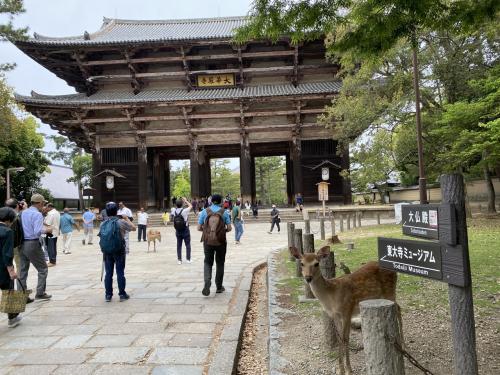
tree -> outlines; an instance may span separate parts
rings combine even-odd
[[[18,15],[25,12],[22,0],[0,0],[0,16],[4,19],[9,20],[5,23],[0,23],[0,41],[15,40],[22,40],[27,38],[27,34],[28,28],[16,28],[13,24],[13,20],[14,16]],[[13,69],[16,65],[12,63],[2,63],[0,66],[0,71],[4,71]]]
[[[47,137],[55,143],[56,150],[48,153],[52,159],[61,161],[66,165],[71,167],[74,175],[67,180],[67,182],[72,182],[77,186],[79,197],[79,204],[82,209],[85,207],[83,196],[83,189],[91,185],[92,179],[92,159],[91,155],[84,153],[84,151],[73,142],[67,138],[62,136],[55,135]]]
[[[270,157],[261,157],[255,158],[256,193],[257,199],[268,205],[273,204],[283,204],[287,202],[286,183],[284,177],[286,174],[286,169],[285,162],[281,156],[272,156]]]
[[[170,169],[170,191],[172,196],[179,197],[190,197],[191,193],[190,188],[190,171],[189,162],[184,162],[181,168],[174,169]]]
[[[212,192],[220,194],[224,197],[229,194],[233,199],[240,196],[240,178],[239,174],[235,173],[229,168],[230,160],[226,159],[213,159],[210,161],[211,165],[211,182],[212,186],[211,188]]]
[[[31,197],[32,192],[40,188],[40,176],[46,171],[49,161],[43,154],[44,140],[42,136],[37,133],[38,126],[35,120],[32,116],[19,118],[20,109],[15,102],[11,92],[4,80],[0,77],[0,189],[0,194],[2,201],[6,194],[6,189],[4,176],[7,168],[16,167],[24,167],[26,170],[11,175],[11,192],[12,196],[22,196],[27,199]]]

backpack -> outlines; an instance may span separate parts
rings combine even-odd
[[[178,214],[174,212],[174,216],[173,220],[174,228],[178,231],[184,231],[186,228],[186,223],[182,215],[183,209],[181,209]]]
[[[218,246],[222,245],[226,243],[226,228],[223,217],[223,211],[222,207],[218,212],[213,212],[210,207],[206,209],[207,215],[203,227],[203,240],[206,245],[213,246]]]
[[[124,251],[125,247],[125,242],[121,232],[119,222],[117,217],[114,217],[102,222],[98,236],[100,237],[99,243],[101,250],[103,254],[116,254]]]

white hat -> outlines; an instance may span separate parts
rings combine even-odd
[[[274,204],[273,203],[272,208],[276,208],[276,205]]]

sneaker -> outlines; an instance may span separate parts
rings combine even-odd
[[[48,262],[47,265],[49,267],[53,267],[57,265],[54,263]]]
[[[239,241],[235,241],[235,244],[238,245],[241,243]]]
[[[188,262],[187,263],[191,264],[192,262],[192,260],[190,259],[186,261]]]
[[[35,301],[33,300],[35,299],[33,299],[29,297],[27,297],[26,303],[29,304]]]
[[[122,302],[127,300],[131,297],[126,293],[122,295],[120,295],[120,302]]]
[[[19,314],[17,317],[8,320],[8,326],[9,328],[13,328],[19,325],[19,324],[22,319],[22,318]]]
[[[272,234],[272,232],[270,231],[268,231],[268,234]]]
[[[63,254],[66,254],[66,252],[67,251],[63,250]]]
[[[178,265],[181,265],[182,263],[181,259],[180,261],[179,259],[177,262]]]
[[[64,254],[72,254],[70,253],[72,252],[68,251]]]
[[[111,302],[112,296],[113,295],[106,295],[105,298],[106,303],[107,302]]]
[[[90,242],[89,241],[88,245],[92,245],[94,243]]]
[[[210,292],[210,286],[207,284],[205,284],[204,289],[203,287],[202,294],[205,296],[209,296]]]
[[[216,293],[221,293],[225,291],[225,290],[224,286],[219,287],[221,288],[217,288]]]
[[[35,296],[35,300],[47,300],[51,299],[52,296],[46,293],[42,294],[44,295],[37,295]]]

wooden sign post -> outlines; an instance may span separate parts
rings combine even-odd
[[[329,199],[328,192],[329,183],[323,181],[317,184],[318,188],[318,200],[322,202],[323,210],[323,217],[326,217],[326,207],[325,202]]]
[[[378,238],[378,247],[379,263],[381,267],[404,273],[430,278],[448,283],[454,353],[454,375],[464,374],[477,375],[478,371],[475,341],[475,330],[467,231],[465,215],[465,204],[463,180],[462,175],[442,175],[441,180],[442,204],[438,205],[426,204],[402,206],[402,233],[414,237],[429,239],[434,241],[418,241],[387,238]]]

